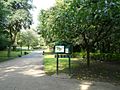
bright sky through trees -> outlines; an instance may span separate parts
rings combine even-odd
[[[38,20],[38,15],[41,9],[47,9],[53,6],[54,6],[55,2],[55,0],[33,0],[33,5],[37,8],[34,9],[32,13],[33,13],[33,23],[34,21],[33,28],[35,28],[37,26],[38,22],[37,18]]]

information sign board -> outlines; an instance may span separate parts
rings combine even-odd
[[[55,53],[64,53],[65,49],[64,51],[64,46],[55,46]]]

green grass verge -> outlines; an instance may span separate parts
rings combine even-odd
[[[21,55],[21,51],[11,51],[11,56],[9,57],[7,57],[7,53],[9,52],[5,51],[0,51],[0,62],[3,62],[11,59],[14,58],[18,57],[18,55]],[[26,51],[26,52],[30,52],[31,51]],[[24,53],[25,51],[23,51],[23,55]]]
[[[52,75],[52,74],[56,73],[56,58],[44,58],[44,62],[45,68],[44,68],[46,72],[48,75]],[[59,73],[66,73],[64,72],[68,73],[68,59],[66,58],[62,59],[64,58],[60,58],[59,61]]]
[[[71,63],[72,78],[75,78],[81,80],[86,80],[97,81],[101,81],[115,83],[120,84],[120,65],[118,65],[111,63],[102,62],[94,61],[95,60],[91,61],[90,67],[88,69],[86,62],[86,60],[80,59],[79,58],[77,59],[72,58]],[[45,55],[44,60],[45,70],[48,75],[52,75],[52,74],[56,73],[56,59],[50,56],[49,58],[48,55]],[[69,73],[68,68],[68,59],[66,58],[64,59],[60,59],[59,62],[59,73],[67,73],[67,74]]]

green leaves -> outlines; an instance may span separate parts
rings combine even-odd
[[[3,29],[4,29],[6,20],[6,16],[8,12],[7,11],[5,7],[4,2],[5,1],[1,0],[0,3],[0,30]]]
[[[29,5],[30,6],[27,1],[29,0],[26,0],[26,3],[25,1],[17,0],[19,1],[14,1],[8,2],[11,8],[11,10],[10,8],[11,14],[8,15],[8,19],[9,23],[7,24],[15,24],[17,21],[17,24],[20,24],[17,26],[20,26],[19,29],[23,28],[21,27],[25,28],[29,27],[31,25],[32,17],[29,11],[31,8],[32,10],[32,5],[30,9]]]
[[[89,45],[93,45],[97,42],[101,41],[102,39],[107,38],[116,30],[115,27],[119,27],[119,18],[118,18],[120,15],[120,4],[119,0],[113,0],[109,1],[105,0],[67,0],[63,1],[57,1],[57,3],[54,7],[41,13],[39,17],[40,17],[40,23],[39,28],[41,33],[45,39],[51,42],[59,40],[70,42],[72,42],[74,45],[76,41],[78,45],[78,38],[80,39],[79,42],[80,40],[79,44],[83,44],[87,43]],[[84,41],[86,40],[87,42]],[[82,35],[82,39],[81,37]]]

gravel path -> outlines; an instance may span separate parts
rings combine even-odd
[[[109,83],[97,82],[87,82],[85,81],[81,82],[75,79],[70,79],[66,77],[68,75],[60,74],[59,76],[53,75],[54,76],[49,76],[45,75],[45,73],[43,69],[44,68],[43,63],[43,59],[42,50],[38,50],[40,51],[35,51],[28,55],[24,56],[20,58],[17,58],[13,60],[1,63],[0,64],[0,90],[120,90],[120,86],[115,86]]]

